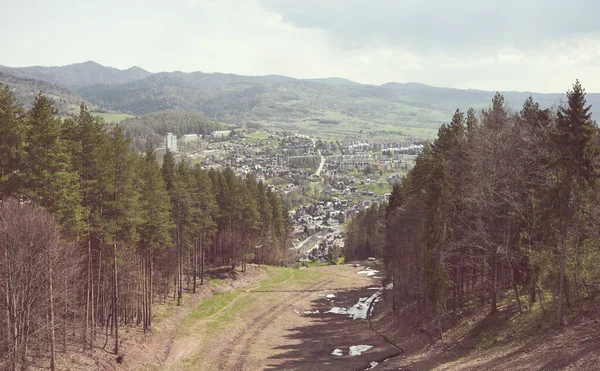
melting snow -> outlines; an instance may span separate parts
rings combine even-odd
[[[360,298],[358,302],[353,307],[347,308],[334,307],[325,313],[343,314],[347,314],[354,319],[367,319],[367,311],[371,303],[380,296],[380,290],[368,298]]]
[[[386,291],[387,290],[392,289],[393,287],[393,282],[388,284],[385,286]]]
[[[379,273],[379,271],[371,269],[370,267],[365,268],[365,269],[358,272],[356,273],[359,274],[364,274],[368,276],[373,276],[377,273]]]
[[[337,297],[333,294],[328,294],[326,297],[326,298],[331,299]]]
[[[379,362],[373,361],[370,363],[370,367],[369,367],[366,369],[364,370],[366,371],[370,370],[374,368],[378,365],[379,365]]]
[[[320,313],[319,310],[316,310],[312,311],[304,311],[304,314],[318,314]]]
[[[330,354],[337,356],[342,356],[343,354],[343,353],[342,349],[336,349]]]
[[[360,355],[361,353],[373,348],[373,346],[367,345],[359,345],[355,346],[350,346],[349,351],[349,355],[352,356]]]
[[[346,308],[334,307],[333,308],[326,312],[323,313],[327,313],[340,314],[345,314],[347,313],[347,309]]]

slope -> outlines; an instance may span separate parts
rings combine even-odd
[[[61,115],[67,115],[77,108],[83,102],[87,104],[91,110],[99,109],[96,105],[88,103],[84,98],[69,90],[43,81],[32,79],[12,76],[6,73],[0,72],[0,84],[8,86],[13,90],[18,104],[22,105],[25,109],[29,109],[33,103],[36,95],[40,92],[44,93],[48,97],[54,100],[56,107]]]
[[[7,73],[16,77],[40,80],[44,81],[67,88],[73,89],[98,83],[115,84],[126,83],[147,77],[152,74],[136,66],[123,70],[104,66],[92,61],[83,62],[59,67],[51,67],[37,66],[18,68],[4,66],[0,66],[0,72]]]

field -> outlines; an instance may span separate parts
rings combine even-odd
[[[92,112],[91,114],[94,116],[102,118],[105,122],[110,123],[118,123],[128,118],[134,117],[134,116],[126,114],[120,113],[106,113]]]

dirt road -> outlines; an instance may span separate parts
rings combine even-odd
[[[280,269],[270,268],[272,276],[251,287],[215,296],[203,302],[188,316],[179,330],[171,347],[163,368],[173,370],[189,369],[220,370],[261,370],[265,369],[310,370],[343,370],[366,369],[374,361],[381,361],[396,354],[396,350],[370,329],[367,320],[359,318],[366,312],[367,303],[363,303],[377,291],[379,280],[365,274],[357,274],[362,268],[355,268],[350,265],[341,265],[302,269]],[[332,311],[341,313],[325,313],[337,307]],[[357,319],[353,319],[349,314],[354,314]]]

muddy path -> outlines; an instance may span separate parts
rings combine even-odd
[[[377,291],[378,279],[356,273],[362,269],[347,265],[339,265],[298,270],[282,269],[272,277],[250,287],[214,297],[198,306],[186,319],[176,334],[165,361],[160,368],[174,370],[260,370],[264,369],[313,370],[317,369],[338,370],[367,369],[372,361],[379,361],[397,354],[398,350],[389,344],[370,328],[367,319],[354,319],[344,311],[348,309],[366,312],[362,304]]]

